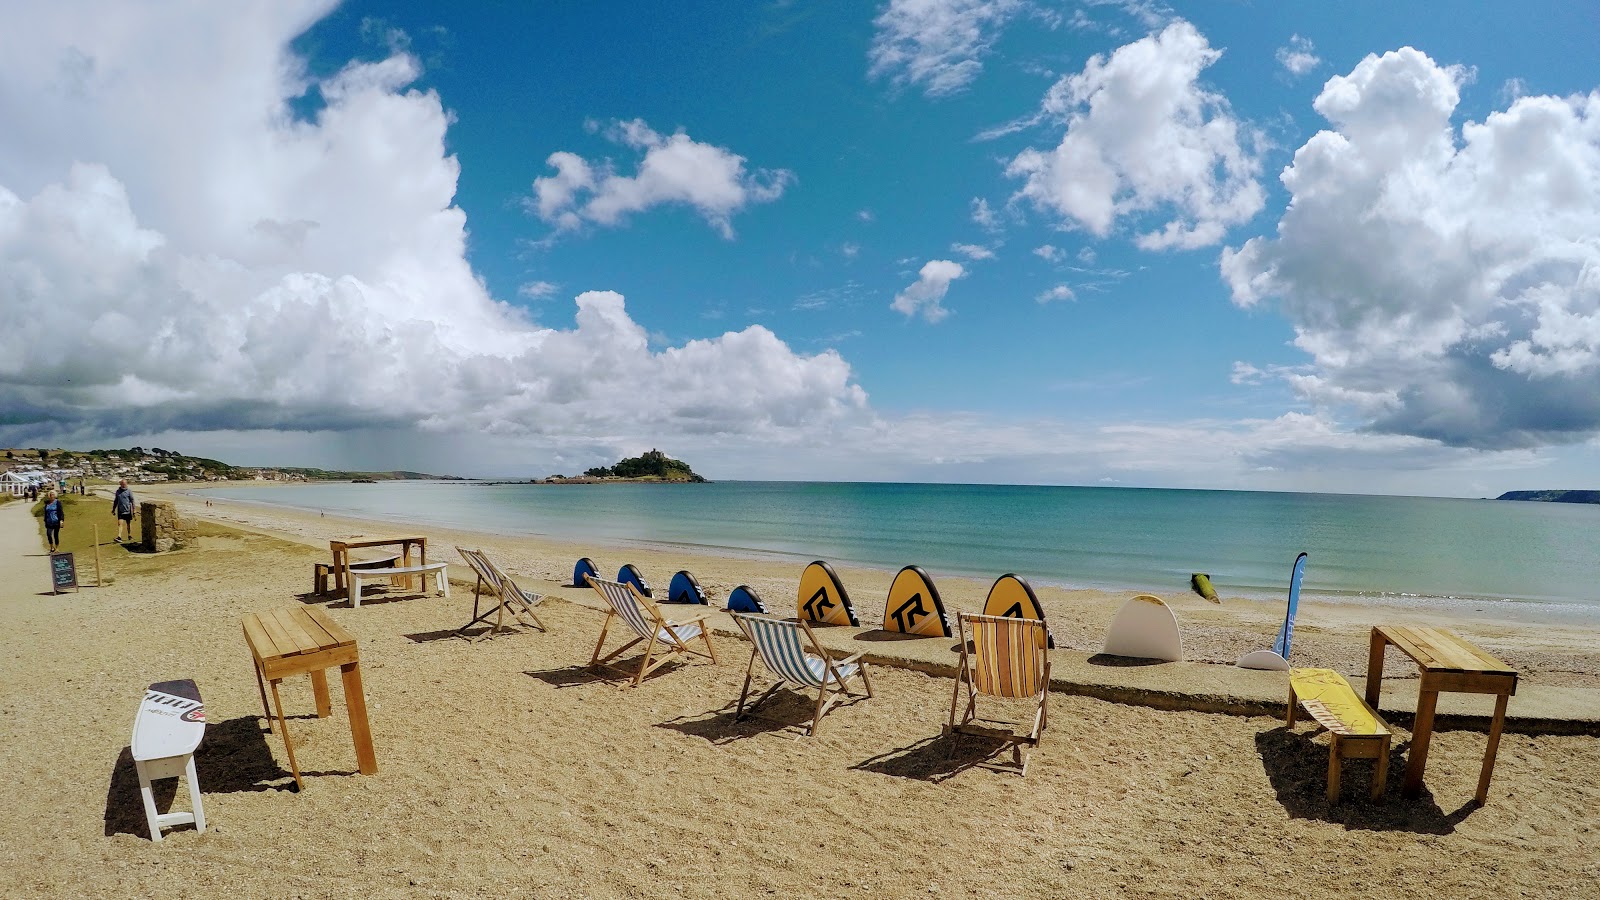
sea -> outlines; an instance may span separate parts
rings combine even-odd
[[[673,545],[717,554],[790,557],[800,565],[813,559],[892,570],[913,563],[933,574],[988,579],[1014,572],[1037,584],[1113,590],[1187,592],[1191,573],[1205,572],[1224,596],[1283,597],[1296,554],[1309,553],[1304,594],[1325,599],[1471,607],[1504,604],[1546,617],[1600,620],[1600,506],[1443,498],[1135,488],[869,483],[750,482],[566,485],[448,481],[401,481],[227,488],[210,496],[345,515],[515,536],[524,534],[606,546]]]

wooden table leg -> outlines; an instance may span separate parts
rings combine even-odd
[[[352,736],[360,773],[369,775],[375,774],[378,770],[373,746],[359,665],[358,661],[341,666],[342,679]]]
[[[335,583],[334,587],[336,593],[346,589],[348,584],[348,551],[343,551],[335,548],[332,552],[333,560],[333,575]]]
[[[1402,792],[1405,798],[1414,798],[1420,795],[1433,724],[1438,692],[1424,687],[1420,691],[1412,733],[1412,738]]]
[[[1376,714],[1379,707],[1384,659],[1387,641],[1378,628],[1374,627],[1371,631],[1365,701]]]
[[[1509,694],[1501,693],[1497,698],[1486,750],[1475,797],[1476,802],[1481,806],[1485,804],[1489,785],[1493,771],[1509,698]]]
[[[263,714],[267,722],[270,734],[274,729],[271,711],[268,704],[265,687],[262,676],[261,669],[259,664],[255,664],[254,668],[258,684],[258,688],[263,706]]]
[[[283,711],[278,685],[280,680],[275,679],[270,682],[271,692],[279,727],[279,732],[284,742],[291,771],[296,783],[297,790],[303,790],[303,780],[299,770]]]
[[[331,700],[329,692],[326,671],[319,669],[309,673],[312,684],[317,714],[319,718],[328,717],[331,713]]]

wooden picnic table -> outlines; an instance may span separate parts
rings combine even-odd
[[[244,635],[252,651],[264,712],[271,730],[276,718],[276,729],[283,740],[297,789],[304,786],[283,712],[279,683],[285,678],[301,674],[310,675],[318,718],[325,717],[332,711],[325,670],[335,666],[340,668],[346,705],[360,774],[375,774],[377,770],[360,670],[359,654],[354,637],[334,621],[322,608],[300,606],[247,615],[243,620]],[[271,690],[273,709],[267,707],[267,684]]]
[[[334,540],[330,540],[330,549],[332,553],[336,591],[348,591],[350,583],[350,549],[397,546],[401,549],[399,567],[409,567],[413,565],[411,548],[416,547],[420,557],[417,564],[423,565],[427,564],[426,547],[426,538],[421,536],[392,536],[386,537]],[[402,575],[395,578],[394,584],[409,589],[416,586],[412,580],[414,576]]]
[[[1380,697],[1385,649],[1392,644],[1416,662],[1420,672],[1420,687],[1402,795],[1412,799],[1420,794],[1431,737],[1438,694],[1442,691],[1493,694],[1497,698],[1475,797],[1479,805],[1485,803],[1509,699],[1515,693],[1519,673],[1498,659],[1446,629],[1415,626],[1374,626],[1371,637],[1366,695],[1367,704],[1376,711]]]

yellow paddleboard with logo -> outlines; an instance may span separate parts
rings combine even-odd
[[[847,593],[837,575],[827,562],[819,560],[808,565],[802,574],[798,593],[797,604],[799,616],[809,621],[821,624],[859,626],[859,622]]]
[[[982,615],[1030,619],[1045,621],[1045,614],[1030,585],[1018,575],[1007,573],[996,580],[987,597]],[[1053,650],[1056,646],[1053,635],[1046,623],[1047,647]]]
[[[898,573],[889,590],[883,620],[883,629],[887,631],[935,637],[952,637],[951,631],[939,593],[926,572],[914,565],[905,567]]]

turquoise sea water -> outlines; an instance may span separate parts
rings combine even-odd
[[[760,552],[893,569],[914,562],[932,573],[992,578],[1013,571],[1033,581],[1067,586],[1182,592],[1192,571],[1207,571],[1222,593],[1282,596],[1295,554],[1308,550],[1307,595],[1522,601],[1600,609],[1600,506],[1430,498],[1154,489],[852,483],[730,482],[702,485],[491,485],[457,482],[390,482],[233,488],[216,495],[343,514],[505,534],[530,534],[611,544],[637,542],[687,545],[721,551]]]

